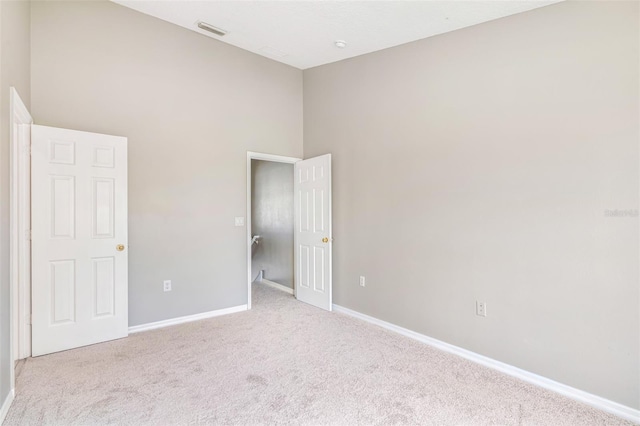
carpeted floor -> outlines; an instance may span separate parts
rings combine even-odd
[[[326,312],[297,301],[285,293],[259,284],[254,284],[254,310],[133,335],[125,339],[27,360],[21,368],[17,383],[18,394],[4,425],[97,425],[108,424],[131,425],[279,424],[346,425],[366,424],[459,425],[613,425],[630,424],[615,417],[465,360],[344,315]]]

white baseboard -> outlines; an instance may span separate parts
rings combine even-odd
[[[506,374],[520,379],[524,381],[558,393],[567,397],[615,415],[627,420],[640,424],[640,410],[635,409],[572,387],[516,367],[473,352],[407,329],[338,305],[333,304],[334,311],[354,317],[429,345],[446,352],[451,353]]]
[[[11,390],[7,396],[0,409],[0,425],[3,423],[8,413],[10,407],[15,397],[15,389],[11,389]]]
[[[268,280],[263,278],[260,282],[266,285],[271,287],[285,292],[289,294],[293,295],[293,289],[285,286],[281,284]]]
[[[129,327],[128,330],[129,334],[141,332],[190,322],[205,319],[238,312],[245,311],[247,310],[247,304],[233,307],[186,316],[150,323]]]

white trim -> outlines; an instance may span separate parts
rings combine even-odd
[[[15,88],[11,86],[10,91],[9,132],[10,136],[10,168],[9,172],[10,188],[9,202],[10,222],[10,248],[9,252],[10,276],[10,291],[9,295],[10,303],[10,365],[14,365],[16,359],[22,359],[31,355],[31,331],[29,321],[31,310],[31,285],[30,274],[31,270],[30,235],[31,220],[30,213],[30,150],[31,146],[30,131],[33,120]],[[10,374],[11,389],[15,387],[15,373],[12,367]]]
[[[293,164],[294,163],[303,160],[299,158],[271,154],[252,152],[248,150],[247,155],[248,159],[268,161],[274,162],[287,163]]]
[[[246,185],[247,183],[246,196],[246,222],[247,265],[247,309],[251,309],[251,303],[252,293],[251,288],[253,280],[252,273],[252,262],[251,251],[252,229],[251,200],[252,196],[251,187],[252,170],[251,165],[251,160],[259,160],[293,164],[302,160],[299,158],[247,151],[247,167],[246,165],[247,174]],[[294,292],[295,290],[295,282],[294,284]]]
[[[287,293],[293,295],[293,289],[278,283],[263,278],[260,282],[260,283],[264,284],[273,288]]]
[[[7,396],[0,409],[0,425],[3,423],[7,415],[11,405],[15,397],[15,391],[16,390],[12,389],[11,390]]]
[[[334,312],[342,313],[381,327],[418,341],[446,352],[457,355],[474,362],[554,392],[633,422],[640,423],[640,410],[635,409],[552,380],[536,374],[476,353],[393,324],[341,306],[333,304]]]
[[[247,305],[241,305],[237,306],[186,316],[155,322],[135,326],[131,326],[127,329],[130,334],[152,330],[200,320],[206,319],[229,314],[245,311],[247,310]]]

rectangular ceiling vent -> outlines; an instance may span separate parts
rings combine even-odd
[[[201,21],[197,22],[197,26],[201,29],[210,32],[219,36],[225,36],[228,32],[224,30],[211,25]]]

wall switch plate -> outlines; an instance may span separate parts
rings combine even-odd
[[[364,276],[360,276],[359,278],[359,282],[360,286],[365,287],[366,283],[365,281],[365,277]]]
[[[486,309],[486,303],[482,301],[477,301],[476,304],[476,314],[479,316],[485,317],[487,316]]]
[[[245,225],[245,218],[243,217],[235,217],[235,226],[237,227],[241,227]]]
[[[165,280],[163,283],[163,288],[165,292],[171,291],[172,289],[172,285],[171,280]]]

